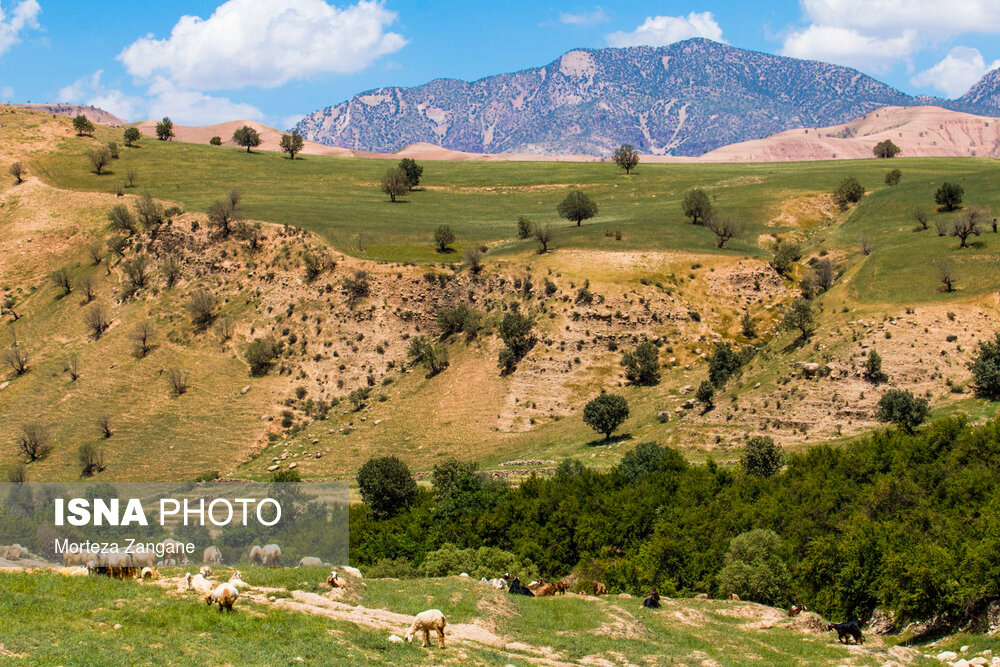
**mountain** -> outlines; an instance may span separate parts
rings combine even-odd
[[[487,77],[471,83],[442,78],[414,88],[383,88],[361,93],[342,103],[309,114],[296,126],[305,137],[319,143],[358,150],[391,152],[416,141],[468,152],[608,155],[618,144],[629,142],[643,152],[658,155],[698,155],[724,145],[763,137],[792,128],[829,126],[858,118],[880,107],[926,105],[965,107],[933,98],[915,98],[850,68],[750,51],[699,38],[664,46],[572,50],[544,67]]]
[[[990,71],[963,96],[957,100],[963,106],[988,108],[995,112],[1000,109],[1000,67]]]

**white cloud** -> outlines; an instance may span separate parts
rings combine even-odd
[[[305,117],[304,114],[293,114],[285,116],[281,119],[281,129],[290,129]]]
[[[663,46],[694,37],[702,37],[717,41],[722,41],[722,30],[711,12],[707,11],[702,13],[692,12],[686,17],[663,16],[649,17],[632,32],[617,31],[606,36],[607,43],[614,47],[645,45],[654,46]]]
[[[578,26],[591,26],[606,22],[609,18],[604,9],[598,6],[589,12],[585,11],[577,13],[561,13],[559,17],[559,21],[564,24]]]
[[[943,93],[950,98],[960,97],[966,92],[989,71],[1000,67],[1000,59],[987,66],[981,52],[974,48],[959,46],[952,49],[946,57],[932,67],[912,77],[911,83],[918,86],[932,87]]]
[[[40,27],[37,18],[42,10],[37,0],[23,0],[15,6],[10,17],[0,8],[0,56],[21,41],[21,33],[29,29],[36,29]]]
[[[56,95],[56,101],[63,103],[68,103],[92,105],[104,109],[125,120],[137,120],[141,118],[145,103],[142,97],[130,96],[118,90],[106,87],[102,82],[103,70],[97,70],[92,75],[83,77],[60,89]]]
[[[795,32],[786,37],[782,50],[783,55],[799,58],[819,60],[877,72],[884,72],[897,62],[910,56],[917,49],[917,33],[913,30],[906,30],[901,35],[889,37],[878,37],[864,34],[849,28],[812,25],[803,30]]]
[[[245,86],[276,87],[293,80],[325,73],[349,73],[365,69],[381,56],[396,52],[408,42],[402,35],[385,30],[396,20],[396,13],[384,8],[382,2],[368,0],[340,9],[320,0],[227,0],[207,19],[182,15],[167,39],[157,39],[150,35],[136,40],[117,56],[129,74],[144,82],[159,78],[169,81],[179,89],[203,91],[241,88]]]
[[[911,0],[802,0],[803,9],[807,18],[817,25],[853,28],[866,33],[898,33],[906,28],[938,35],[971,32],[987,33],[1000,31],[1000,14],[997,10],[996,0]]]
[[[5,101],[10,101],[14,97],[15,93],[14,89],[9,86],[3,86],[0,90],[0,99],[3,99]]]
[[[207,95],[201,92],[175,88],[171,82],[163,79],[154,82],[150,89],[151,96],[146,103],[147,116],[151,118],[159,118],[167,116],[179,124],[196,125],[212,124],[234,120],[263,120],[264,114],[256,107],[249,104],[233,102],[227,98]]]

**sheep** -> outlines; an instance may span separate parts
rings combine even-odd
[[[263,565],[264,561],[263,552],[262,548],[258,545],[254,545],[251,549],[249,553],[249,558],[252,565]]]
[[[601,582],[595,581],[593,583],[593,592],[594,596],[598,596],[603,595],[608,593],[606,585]]]
[[[331,570],[330,574],[327,578],[325,582],[333,588],[340,588],[344,586],[344,582],[338,578],[337,570]]]
[[[217,583],[206,579],[202,574],[192,575],[189,571],[185,576],[185,580],[188,590],[194,590],[199,593],[205,594],[210,592],[219,584]]]
[[[239,597],[239,590],[231,583],[227,582],[218,585],[212,590],[205,594],[205,598],[206,604],[210,606],[214,603],[218,604],[220,613],[224,609],[228,612],[233,612],[233,606]]]
[[[704,600],[710,599],[707,593],[702,593],[695,596],[695,599]]]
[[[58,572],[64,576],[89,576],[90,572],[88,568],[83,566],[72,566],[70,567],[63,567],[58,569]]]
[[[215,565],[217,566],[222,564],[222,555],[220,550],[215,546],[208,546],[203,553],[203,563],[209,565]]]
[[[422,612],[416,615],[412,624],[406,634],[405,638],[408,643],[412,643],[414,635],[418,632],[423,632],[423,647],[430,647],[430,631],[435,630],[438,636],[439,644],[440,649],[445,649],[445,635],[444,630],[446,626],[446,619],[442,612],[436,609],[430,609]]]
[[[281,552],[280,547],[276,544],[269,544],[264,546],[262,550],[263,560],[263,565],[270,567],[281,567]]]
[[[358,579],[363,579],[361,571],[357,568],[348,565],[344,565],[340,568],[344,573]]]
[[[234,585],[237,589],[250,588],[250,585],[243,581],[242,572],[238,570],[235,570],[230,578],[228,583]]]
[[[488,583],[495,589],[498,590],[505,590],[507,587],[507,581],[502,578],[495,578],[488,581]]]
[[[177,565],[188,565],[188,560],[186,554],[184,545],[174,539],[166,538],[160,545],[162,549],[160,553],[164,554],[164,560],[168,560],[173,559]]]
[[[304,557],[299,560],[298,567],[320,567],[324,565],[321,559],[314,557]]]
[[[202,576],[207,579],[212,575],[212,569],[207,566],[202,566],[199,571]]]
[[[153,580],[159,578],[159,574],[155,566],[147,566],[142,568],[141,572],[140,579],[144,580],[148,579]]]
[[[73,553],[67,552],[69,551],[63,553],[63,564],[68,567],[79,566],[86,566],[88,562],[94,559],[96,552],[83,550]]]

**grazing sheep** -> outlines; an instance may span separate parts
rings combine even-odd
[[[249,553],[249,558],[252,565],[263,565],[264,561],[263,553],[263,549],[258,545],[254,545],[251,549]]]
[[[332,570],[330,574],[326,579],[326,583],[332,587],[330,588],[340,588],[344,586],[343,580],[339,579],[338,575],[336,570]]]
[[[222,555],[220,550],[215,546],[208,546],[203,553],[203,563],[209,565],[214,565],[218,566],[222,564]]]
[[[58,569],[57,571],[64,576],[89,576],[90,571],[87,567],[81,566],[73,566],[71,567],[63,567]]]
[[[215,587],[219,584],[213,581],[207,580],[203,575],[199,574],[192,576],[189,571],[185,576],[186,585],[188,590],[195,590],[196,592],[204,594],[212,592]]]
[[[660,596],[655,586],[651,591],[649,595],[643,600],[642,607],[651,609],[660,608]]]
[[[740,597],[736,594],[735,593],[731,593],[729,597],[730,600],[736,601],[740,601]]]
[[[705,600],[709,599],[709,595],[707,593],[703,593],[695,596],[695,599],[700,599]]]
[[[165,560],[173,559],[177,565],[187,565],[188,561],[184,545],[180,542],[171,538],[167,538],[161,542],[162,552]]]
[[[97,552],[87,551],[82,550],[75,553],[63,552],[63,564],[68,567],[77,566],[86,566],[88,562],[89,562],[95,558]]]
[[[361,571],[357,568],[347,565],[343,565],[340,569],[346,574],[358,579],[363,579]]]
[[[214,603],[219,604],[219,613],[224,609],[228,612],[233,612],[233,606],[239,597],[239,590],[232,584],[227,582],[218,585],[212,590],[205,594],[205,602],[210,606]]]
[[[595,581],[593,583],[593,592],[594,596],[598,596],[607,594],[608,592],[606,585],[601,582]]]
[[[281,552],[280,547],[276,544],[269,544],[264,546],[262,550],[263,556],[263,565],[267,567],[281,567]]]
[[[314,557],[304,557],[299,560],[298,567],[322,567],[323,563],[321,559]]]
[[[233,573],[228,582],[236,587],[237,589],[250,588],[250,585],[243,581],[242,575],[241,571],[237,570],[233,572]]]
[[[435,630],[438,636],[439,644],[440,649],[445,649],[445,637],[444,630],[446,626],[446,619],[442,612],[436,609],[430,609],[422,612],[416,615],[412,624],[406,634],[405,638],[408,643],[412,643],[414,635],[418,632],[423,632],[423,647],[430,647],[430,631]]]
[[[502,578],[495,578],[488,581],[488,583],[495,589],[498,590],[505,590],[508,584],[506,580]]]
[[[158,579],[159,575],[156,567],[151,566],[147,566],[142,568],[141,572],[140,579],[145,580],[147,579],[152,580]]]

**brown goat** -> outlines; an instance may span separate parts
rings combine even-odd
[[[606,585],[601,582],[595,581],[593,583],[593,592],[594,596],[598,596],[607,594],[608,592]]]

